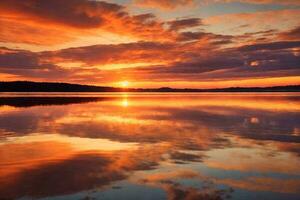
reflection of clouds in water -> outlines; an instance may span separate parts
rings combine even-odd
[[[204,96],[187,98],[178,96],[172,97],[165,97],[155,96],[150,98],[142,97],[132,97],[127,94],[122,94],[121,98],[108,101],[100,101],[96,103],[89,103],[88,106],[84,104],[59,107],[60,106],[44,107],[37,107],[8,111],[0,115],[0,128],[5,132],[20,134],[29,134],[33,132],[54,133],[58,133],[73,136],[97,138],[104,138],[116,141],[125,142],[149,142],[153,143],[162,142],[169,142],[183,149],[207,150],[211,148],[223,148],[231,145],[225,137],[221,136],[225,133],[253,139],[260,141],[276,141],[288,143],[300,141],[297,132],[300,122],[300,114],[297,112],[262,111],[258,109],[252,109],[254,104],[252,98],[244,98],[243,105],[247,105],[246,108],[240,107],[226,107],[232,102],[229,100],[237,101],[240,97],[221,97],[226,103],[222,107],[216,100],[216,98],[208,97],[208,100],[203,100]],[[281,104],[280,99],[274,97],[266,99],[274,106],[274,102]],[[121,101],[121,106],[126,108],[126,112],[115,105],[115,100]],[[174,98],[178,102],[180,106],[174,105]],[[218,103],[216,107],[212,106],[212,102]],[[129,107],[129,101],[133,104]],[[256,106],[260,109],[260,103]],[[280,97],[286,101],[290,100]],[[206,101],[209,106],[205,106]],[[252,106],[250,110],[248,105]],[[13,122],[20,122],[17,124]]]
[[[0,107],[4,112],[0,112],[0,132],[5,139],[2,143],[7,143],[5,149],[0,146],[2,161],[14,163],[9,170],[0,170],[0,195],[9,195],[13,198],[24,195],[35,196],[61,195],[104,186],[119,180],[127,179],[133,172],[142,171],[159,170],[162,162],[171,165],[186,166],[188,169],[191,163],[200,163],[206,167],[226,171],[238,171],[242,173],[255,172],[265,173],[270,172],[281,174],[298,174],[299,158],[300,152],[299,143],[300,115],[299,110],[290,108],[286,109],[282,104],[291,101],[292,106],[298,102],[291,98],[268,98],[265,102],[261,96],[257,104],[250,98],[235,99],[231,96],[219,98],[201,96],[188,98],[179,96],[171,96],[133,97],[125,93],[120,98],[112,98],[111,100],[60,106],[41,106],[21,108]],[[157,176],[155,180],[144,181],[151,178],[143,174],[144,184],[154,185],[166,191],[170,199],[188,198],[193,199],[216,197],[222,198],[231,194],[230,190],[220,191],[215,188],[191,188],[177,183],[163,171],[161,177]],[[255,185],[257,181],[258,185],[263,183],[259,177],[247,178],[241,180],[216,178],[214,182],[238,188],[260,191]],[[17,137],[24,135],[28,138],[33,133],[42,133],[47,135],[40,135],[44,140],[31,140],[31,148],[24,143],[8,143],[10,141],[6,134]],[[300,183],[297,178],[286,183],[292,187],[278,190],[289,193],[293,193]],[[267,179],[271,186],[262,188],[267,191],[277,191],[280,180]],[[114,143],[116,148],[114,152],[102,145],[100,141],[106,141],[110,144]],[[178,177],[192,179],[197,176],[200,181],[204,181],[197,172],[192,175],[186,174]],[[58,174],[53,176],[43,185],[39,185],[39,180],[46,179],[54,173]],[[128,142],[134,143],[135,148],[122,148]],[[62,178],[67,183],[63,186],[57,184]],[[64,140],[55,139],[57,133]],[[82,182],[77,187],[74,183],[78,181]],[[12,157],[8,152],[16,152]],[[55,185],[61,188],[49,188]],[[279,110],[273,110],[278,105]],[[242,102],[239,107],[237,102]],[[17,162],[23,160],[23,164]]]
[[[7,176],[1,178],[0,197],[15,198],[19,198],[23,196],[42,197],[66,194],[77,192],[84,190],[96,188],[105,185],[109,184],[113,181],[125,179],[126,175],[121,171],[114,170],[112,166],[114,158],[110,156],[105,156],[89,154],[77,155],[73,157],[65,159],[61,159],[45,162],[31,168],[26,168]]]
[[[4,197],[9,198],[19,198],[25,196],[38,197],[42,197],[69,194],[86,190],[96,189],[113,183],[114,181],[123,180],[129,176],[129,174],[136,170],[149,170],[157,168],[160,158],[161,150],[151,151],[146,146],[141,149],[128,149],[108,151],[106,148],[104,151],[100,150],[79,151],[66,142],[40,141],[41,142],[21,143],[12,143],[0,146],[0,155],[6,155],[0,164],[0,198]]]
[[[217,183],[229,185],[229,186],[248,190],[255,191],[270,191],[278,193],[289,193],[300,194],[299,189],[300,184],[300,180],[298,179],[282,179],[278,178],[262,177],[246,177],[248,178],[238,180],[232,179],[221,179],[216,181]]]
[[[194,171],[190,170],[180,170],[172,172],[146,174],[143,177],[145,178],[138,180],[143,184],[161,188],[166,191],[168,199],[173,200],[187,199],[190,200],[196,200],[207,199],[205,200],[218,199],[220,200],[225,199],[229,199],[233,190],[232,188],[228,187],[225,189],[218,189],[215,183],[214,179],[209,178],[202,175]],[[199,182],[201,186],[185,186],[178,180],[187,180],[187,179],[196,181],[200,181]]]
[[[122,94],[119,99],[122,107],[127,107],[126,112],[114,104],[116,99],[109,101],[100,101],[96,103],[89,103],[88,107],[83,104],[60,107],[54,106],[50,109],[47,107],[36,107],[32,108],[15,110],[11,112],[7,111],[0,116],[0,126],[3,131],[18,134],[28,134],[33,132],[58,133],[73,136],[99,138],[105,138],[122,142],[170,142],[181,148],[202,150],[212,148],[225,147],[229,145],[228,140],[222,137],[222,134],[233,134],[247,138],[251,138],[259,141],[268,140],[286,142],[296,142],[300,139],[295,132],[299,127],[300,114],[296,112],[261,111],[259,102],[256,106],[260,109],[253,109],[254,105],[253,99],[249,96],[243,97],[243,102],[241,106],[246,105],[246,108],[240,107],[228,107],[232,102],[236,102],[242,97],[222,96],[220,99],[225,101],[224,106],[220,106],[217,98],[209,96],[207,101],[204,96],[187,98],[178,96],[170,97],[164,97],[156,96],[148,98],[144,97],[132,97],[127,94]],[[291,101],[295,104],[293,98],[287,97],[267,98],[271,105],[281,104],[281,101]],[[263,97],[259,96],[259,101],[263,101]],[[179,107],[173,101],[180,102]],[[129,108],[129,99],[132,104]],[[212,103],[217,103],[214,108]],[[250,110],[248,105],[252,105]],[[262,103],[263,107],[266,103]],[[20,122],[16,125],[16,121]]]

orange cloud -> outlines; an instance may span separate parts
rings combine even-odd
[[[135,0],[135,4],[139,6],[145,7],[149,7],[156,8],[165,9],[169,10],[174,9],[180,7],[187,6],[191,6],[194,2],[194,0]]]
[[[52,26],[48,24],[43,24],[37,23],[33,21],[24,19],[22,20],[18,20],[14,17],[10,16],[1,16],[0,21],[1,26],[6,28],[2,28],[0,32],[0,42],[11,43],[22,43],[37,45],[52,45],[60,43],[63,43],[74,40],[76,36],[75,32],[70,29],[66,30],[58,26]]]
[[[84,36],[96,36],[100,38],[108,32],[119,35],[125,35],[136,39],[159,40],[170,40],[174,38],[173,34],[164,28],[163,23],[158,20],[154,15],[150,14],[131,15],[126,11],[124,7],[117,4],[102,2],[104,1],[88,1],[84,0],[68,1],[62,2],[58,0],[37,2],[32,0],[26,2],[5,0],[0,2],[1,21],[4,31],[1,31],[0,38],[0,42],[7,42],[22,43],[44,45],[63,43],[69,42]]]

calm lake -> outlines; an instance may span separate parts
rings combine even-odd
[[[189,200],[217,200],[228,199],[243,200],[247,199],[282,200],[300,200],[300,93],[154,93],[150,94],[134,93],[12,93],[0,93],[0,199],[45,199],[49,200],[84,199],[161,200],[159,199],[178,200],[184,199]]]

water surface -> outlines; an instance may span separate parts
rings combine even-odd
[[[152,199],[167,199],[171,200],[184,199],[273,199],[300,199],[300,93],[199,93],[155,93],[149,94],[125,93],[0,93],[0,199]]]

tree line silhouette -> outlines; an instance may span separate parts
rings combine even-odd
[[[99,86],[85,85],[65,83],[43,82],[19,81],[15,81],[11,82],[0,82],[0,92],[300,92],[300,85],[279,86],[269,87],[234,87],[226,88],[204,89],[199,89],[185,88],[183,89],[166,87],[156,88],[129,88],[107,87]]]

